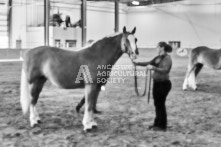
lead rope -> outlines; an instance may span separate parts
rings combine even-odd
[[[145,75],[146,73],[145,80],[145,85],[144,92],[141,94],[139,93],[137,81],[137,68],[135,64],[134,67],[134,82],[135,88],[134,86],[135,90],[135,93],[136,91],[137,96],[141,97],[145,95],[146,94],[147,84],[147,77],[148,79],[147,74],[148,70],[146,68]]]
[[[140,97],[145,96],[147,88],[147,81],[149,78],[148,88],[147,101],[149,104],[150,98],[150,94],[151,92],[150,93],[151,89],[151,70],[146,69],[145,74],[146,74],[145,81],[145,85],[144,92],[141,94],[139,93],[137,81],[137,76],[136,72],[137,74],[137,69],[135,64],[133,64],[134,66],[134,79],[135,91],[138,97],[139,96]],[[147,76],[148,75],[150,76]]]
[[[151,85],[152,75],[151,70],[149,70],[149,82],[148,91],[147,100],[149,105],[150,97],[150,95],[151,91],[150,93],[151,89]]]

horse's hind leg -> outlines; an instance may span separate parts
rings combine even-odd
[[[80,110],[85,103],[85,96],[83,96],[83,97],[79,103],[77,104],[76,108],[76,112],[79,113],[80,111]],[[97,100],[96,98],[94,106],[93,111],[95,114],[101,114],[102,112],[97,110],[96,106]]]
[[[202,67],[200,69],[200,65],[198,69],[197,65],[199,65],[198,60],[199,54],[197,50],[195,49],[193,49],[190,54],[189,58],[189,62],[187,71],[183,85],[183,90],[186,90],[187,88],[187,86],[189,86],[193,88],[195,90],[197,89],[196,84],[196,75],[198,74]]]
[[[199,73],[201,70],[203,66],[204,65],[200,63],[196,63],[192,71],[190,72],[188,80],[189,86],[193,88],[193,90],[197,90],[197,85],[196,78]]]
[[[45,82],[46,82],[46,78],[41,77],[43,78],[39,78],[34,81],[34,82],[29,85],[30,93],[31,97],[30,112],[30,123],[31,127],[33,127],[38,124],[40,123],[40,118],[36,108],[37,101],[39,97],[39,95],[42,89]]]
[[[196,64],[195,75],[195,79],[203,67],[203,64],[199,63]],[[197,86],[197,81],[196,84]]]
[[[83,97],[79,103],[78,103],[76,107],[76,111],[78,114],[81,108],[85,103],[85,96],[83,96]]]
[[[193,65],[188,65],[187,71],[185,77],[183,84],[183,90],[186,90],[189,83],[188,84],[188,79],[191,72],[194,67]]]
[[[191,65],[188,65],[187,73],[186,74],[183,85],[183,90],[186,90],[187,88],[187,86],[189,86],[193,88],[195,91],[197,89],[195,79],[195,75],[196,65],[189,64]]]
[[[96,100],[99,94],[100,90],[99,86],[94,84],[89,84],[85,86],[85,110],[84,117],[82,122],[84,126],[84,129],[86,132],[92,130],[92,128],[97,127],[97,123],[94,121],[93,110],[94,106],[96,102]]]
[[[97,101],[98,97],[96,97],[94,101],[93,108],[93,112],[96,114],[101,114],[101,111],[98,111],[96,105],[97,105]],[[101,90],[101,86],[98,86],[98,90],[100,91]]]
[[[195,73],[196,78],[197,76],[203,67],[203,64],[199,63],[197,63]]]
[[[189,77],[187,78],[188,84],[193,90],[197,90],[196,81],[196,74],[195,76],[196,65],[193,70],[189,73]]]

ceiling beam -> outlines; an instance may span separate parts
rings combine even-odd
[[[183,0],[181,0],[135,0],[141,2],[140,3],[140,5],[144,5],[159,4],[171,2],[181,1]],[[123,3],[128,5],[129,6],[134,6],[132,3],[132,1],[135,1],[133,0],[119,0],[120,3]],[[103,1],[110,1],[114,2],[116,0],[86,0],[88,1],[92,1],[96,2]]]

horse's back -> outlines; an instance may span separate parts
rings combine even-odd
[[[197,47],[193,49],[192,49],[191,53],[193,54],[197,54],[198,55],[208,51],[213,50],[205,46],[200,46],[198,47]]]
[[[42,47],[33,48],[35,49],[30,49],[26,54],[24,58],[23,64],[23,68],[24,68],[27,74],[28,82],[29,80],[30,84],[33,78],[31,77],[36,77],[43,76],[41,70],[40,70],[42,65],[45,61],[46,59],[45,57],[46,53],[45,55],[46,50],[50,47],[46,47],[40,46]]]
[[[47,58],[51,58],[49,57],[54,55],[49,52],[52,52],[52,47],[45,46],[41,46],[33,49],[30,49],[26,54],[24,60],[24,62],[23,63],[26,68],[26,70],[30,70],[30,68],[34,67],[38,67],[42,65],[47,60],[49,59]],[[56,48],[55,49],[56,51]]]
[[[205,53],[219,53],[217,54],[221,53],[221,49],[213,49],[206,46],[200,46],[198,47],[197,47],[193,49],[192,48],[192,53],[198,54]]]
[[[37,79],[41,78],[45,78],[49,80],[54,85],[58,87],[65,88],[67,88],[82,87],[82,83],[81,83],[74,85],[72,79],[76,79],[78,72],[73,72],[79,70],[79,52],[74,52],[52,47],[42,46],[43,47],[38,47],[28,51],[26,55],[23,63],[26,70],[29,83],[31,83]]]
[[[199,57],[208,58],[216,57],[217,55],[221,55],[221,50],[219,49],[212,49],[208,47],[204,46],[202,46],[194,48],[191,52],[191,58],[195,58]]]
[[[220,66],[218,64],[220,63],[221,51],[220,49],[212,49],[205,46],[199,46],[201,47],[194,48],[191,53],[191,58],[192,62],[197,63],[205,64],[210,67],[216,69],[216,68],[220,68]]]
[[[45,75],[43,71],[45,65],[49,62],[53,62],[60,53],[61,55],[62,50],[57,48],[45,46],[42,46],[35,48],[28,51],[25,56],[24,60],[23,65],[27,73],[27,76],[30,82],[36,78],[40,77],[44,77]]]
[[[73,56],[75,53],[71,51],[64,50],[59,48],[46,46],[39,46],[41,47],[37,47],[28,51],[26,54],[24,61],[26,62],[26,64],[35,62],[36,64],[34,65],[38,65],[38,66],[42,64],[48,60],[52,60],[61,59],[65,60],[66,59],[70,56]]]

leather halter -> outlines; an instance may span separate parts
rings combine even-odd
[[[127,36],[130,35],[131,34],[129,34],[127,35],[124,35],[123,34],[122,43],[121,41],[121,46],[123,53],[127,53],[131,59],[131,56],[133,52],[131,47],[128,42],[129,42],[127,37],[129,37]]]

